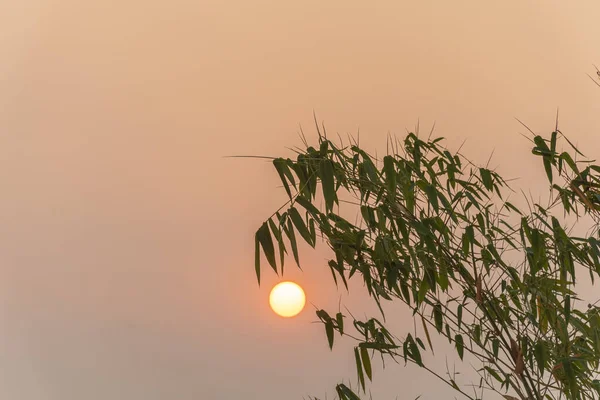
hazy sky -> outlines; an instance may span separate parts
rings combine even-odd
[[[365,1],[181,0],[161,1],[1,0],[0,5],[0,313],[0,398],[20,400],[298,399],[309,394],[332,397],[335,383],[346,377],[356,381],[350,342],[343,342],[329,353],[322,326],[316,324],[311,305],[297,318],[283,321],[268,309],[268,291],[279,278],[266,270],[261,288],[256,285],[253,268],[253,232],[286,198],[272,167],[263,161],[222,158],[234,154],[287,155],[286,146],[298,145],[298,124],[311,132],[313,109],[332,132],[354,133],[359,129],[367,149],[385,151],[386,133],[403,134],[418,122],[427,130],[433,122],[453,149],[467,138],[463,153],[483,163],[495,148],[493,163],[504,175],[523,178],[514,185],[528,189],[543,173],[514,117],[545,134],[552,129],[557,106],[561,114],[561,128],[593,156],[600,156],[600,90],[586,76],[600,60],[600,4],[596,1]],[[359,315],[374,312],[358,286],[348,295],[337,291],[324,262],[327,252],[302,251],[303,274],[290,265],[285,276],[303,285],[310,303],[335,311],[341,294],[346,304]],[[450,398],[454,393],[415,368],[392,367],[382,374],[377,364],[372,392],[377,399]],[[398,335],[413,328],[406,309],[392,309]]]

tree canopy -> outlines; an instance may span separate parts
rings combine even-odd
[[[480,399],[493,390],[508,399],[600,399],[600,306],[582,300],[575,289],[581,280],[600,278],[600,167],[589,160],[556,128],[548,137],[532,134],[532,154],[540,160],[551,190],[547,203],[540,204],[525,196],[528,205],[520,208],[508,200],[514,191],[498,172],[471,162],[458,151],[449,151],[441,137],[424,139],[411,132],[402,140],[389,140],[387,155],[379,159],[368,153],[355,142],[335,144],[317,124],[318,145],[297,149],[296,158],[274,158],[272,162],[290,200],[261,225],[255,236],[255,267],[258,281],[261,275],[261,252],[274,272],[283,273],[284,262],[290,253],[299,266],[298,240],[304,241],[313,247],[322,239],[332,251],[327,265],[337,286],[348,288],[349,279],[360,279],[383,315],[382,302],[401,302],[411,309],[419,328],[401,337],[388,330],[382,316],[360,320],[351,316],[319,309],[315,314],[322,323],[330,348],[339,334],[353,338],[359,389],[340,384],[335,387],[339,399],[358,399],[373,376],[372,362],[374,355],[423,367],[468,399]],[[454,348],[458,357],[474,359],[480,379],[472,388],[459,385],[451,372],[423,362],[423,353],[433,351],[432,334],[442,335]],[[353,224],[338,205],[345,202],[360,217]]]

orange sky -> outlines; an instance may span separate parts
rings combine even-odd
[[[453,149],[467,138],[463,153],[483,163],[495,148],[493,163],[508,177],[521,176],[514,186],[541,191],[542,166],[532,157],[516,116],[538,132],[550,132],[559,106],[562,130],[593,156],[600,156],[600,90],[586,76],[600,60],[600,4],[596,1],[559,2],[401,1],[285,1],[199,0],[144,1],[4,0],[0,6],[0,303],[0,399],[144,399],[299,399],[308,394],[333,397],[333,385],[343,378],[355,380],[350,342],[342,342],[331,354],[309,303],[335,311],[340,295],[356,314],[375,313],[358,286],[348,295],[337,292],[325,263],[326,251],[302,251],[303,274],[288,264],[286,277],[303,284],[309,304],[296,319],[280,319],[268,309],[269,288],[279,279],[267,270],[258,289],[253,272],[253,231],[286,199],[272,166],[262,161],[222,158],[234,154],[287,155],[286,146],[298,145],[298,123],[311,133],[313,109],[332,132],[355,133],[360,127],[362,143],[369,149],[384,151],[387,132],[402,134],[419,122],[427,129],[434,123]],[[454,394],[422,371],[401,366],[381,372],[377,365],[372,392],[377,399],[412,398],[433,399]],[[407,310],[393,309],[397,334],[413,328]]]

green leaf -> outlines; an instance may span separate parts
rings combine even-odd
[[[360,351],[362,362],[363,367],[366,374],[369,380],[372,381],[372,373],[371,362],[369,357],[368,350],[364,347],[360,347]]]
[[[481,329],[480,325],[474,325],[473,330],[473,341],[478,344],[481,345]]]
[[[336,315],[336,320],[338,327],[339,332],[343,335],[344,331],[344,324],[343,317],[342,313],[338,312]]]
[[[273,160],[273,164],[277,171],[283,184],[286,191],[290,199],[292,198],[292,195],[288,181],[290,181],[295,187],[295,181],[293,175],[290,170],[286,160],[282,158],[278,158]]]
[[[384,160],[384,164],[383,171],[385,176],[388,192],[391,199],[395,198],[396,188],[396,171],[394,165],[394,158],[388,155],[384,157],[383,162]]]
[[[545,141],[541,136],[538,135],[534,137],[534,143],[538,146],[534,149],[534,153],[542,155],[544,167],[548,178],[549,182],[552,183],[552,175],[551,158],[553,154],[548,147]]]
[[[447,265],[445,259],[442,258],[439,263],[439,271],[437,276],[437,280],[440,287],[443,291],[446,291],[449,286],[448,272]]]
[[[462,322],[463,309],[463,305],[461,303],[457,308],[458,329],[460,330]]]
[[[521,215],[522,215],[522,212],[516,207],[511,203],[509,202],[505,202],[504,204],[507,208],[512,210],[516,212]]]
[[[334,340],[334,328],[331,319],[329,319],[329,320],[325,322],[325,328],[329,346],[331,350],[332,349]]]
[[[557,132],[555,131],[554,130],[551,134],[551,137],[550,144],[551,142],[550,151],[553,153],[557,152],[556,151],[557,136]]]
[[[407,345],[408,343],[408,347],[410,350],[410,355],[413,360],[420,366],[423,366],[422,360],[421,356],[420,351],[416,343],[412,337],[413,336],[409,334],[406,340]]]
[[[462,361],[463,358],[464,352],[464,344],[462,335],[458,334],[456,334],[455,337],[455,344],[457,352]]]
[[[267,222],[264,222],[261,226],[256,233],[257,238],[261,245],[265,255],[269,263],[276,273],[277,271],[275,256],[275,252],[273,243],[272,239]]]
[[[335,189],[334,174],[334,170],[333,165],[331,160],[327,159],[322,159],[319,165],[319,170],[325,202],[327,212],[332,211],[334,202],[338,200],[337,199]]]
[[[565,298],[564,304],[565,320],[565,324],[568,326],[571,313],[571,306],[570,297],[568,294]]]
[[[313,215],[313,217],[317,217],[320,213],[318,209],[311,203],[309,199],[307,199],[302,195],[300,195],[295,198],[295,202],[301,205],[307,211]]]
[[[485,235],[485,231],[486,227],[483,215],[480,213],[478,213],[476,217],[479,226],[479,230]]]
[[[443,318],[442,307],[440,303],[436,303],[433,307],[433,314],[436,328],[438,332],[441,332],[443,327]]]
[[[500,341],[499,340],[498,338],[494,338],[493,340],[492,338],[492,349],[495,360],[496,359],[498,358]]]
[[[287,219],[287,228],[284,229],[290,243],[293,255],[293,256],[298,267],[300,267],[298,249],[294,231],[291,219]]]
[[[363,342],[359,344],[359,347],[363,347],[369,349],[374,349],[379,351],[384,350],[398,349],[398,345],[379,342]]]
[[[259,285],[260,287],[260,243],[258,239],[258,235],[255,235],[255,271],[257,279]]]
[[[493,183],[491,173],[491,171],[485,168],[481,168],[479,169],[482,181],[486,189],[489,191],[493,190]]]
[[[290,217],[296,228],[304,240],[310,245],[314,247],[315,243],[313,243],[310,231],[308,229],[303,219],[296,208],[291,207],[288,212]]]
[[[538,341],[534,347],[534,356],[540,372],[543,377],[545,368],[547,364],[548,358],[548,350],[544,342]]]
[[[316,244],[316,236],[315,221],[314,219],[310,219],[309,222],[309,230],[312,246],[313,248]]]
[[[280,258],[281,272],[283,275],[284,267],[284,262],[285,256],[283,255],[287,253],[285,246],[282,235],[282,232],[272,219],[274,218],[269,218],[268,222],[270,229],[278,244],[279,254],[280,252]],[[281,221],[281,216],[277,212],[278,221]]]
[[[470,249],[471,245],[470,240],[470,236],[466,233],[468,232],[464,232],[462,236],[462,251],[465,257],[467,257],[470,253]]]
[[[427,194],[428,200],[431,205],[436,212],[439,212],[439,207],[438,200],[437,191],[433,185],[426,185],[424,188],[425,193]]]
[[[336,387],[336,391],[340,400],[361,400],[354,392],[345,385],[343,384],[338,384]]]
[[[489,367],[485,366],[484,369],[499,382],[502,383],[503,381],[503,380],[495,370]]]
[[[424,331],[426,335],[426,338],[428,342],[430,348],[433,354],[434,352],[430,336],[426,323],[426,322],[423,316],[421,316],[422,323]]]
[[[558,157],[562,160],[566,161],[572,170],[574,172],[578,175],[579,175],[579,171],[576,164],[571,157],[569,153],[565,152],[564,152]]]
[[[360,384],[363,389],[364,392],[365,390],[365,382],[362,365],[358,347],[355,347],[354,349],[356,365],[357,372]]]

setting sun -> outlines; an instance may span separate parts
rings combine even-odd
[[[269,301],[271,307],[275,313],[283,317],[293,317],[300,313],[304,307],[306,299],[303,289],[297,284],[293,282],[286,281],[278,284],[273,288],[270,294]]]

